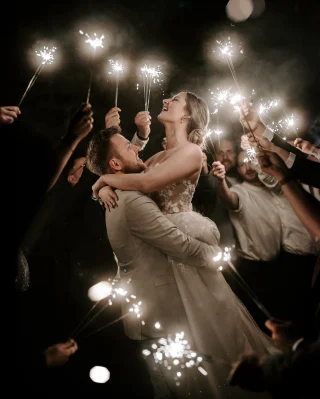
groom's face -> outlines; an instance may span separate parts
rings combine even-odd
[[[139,173],[145,169],[146,167],[142,160],[139,157],[139,147],[134,145],[123,136],[119,134],[115,134],[110,140],[114,152],[114,156],[111,160],[111,163],[114,162],[121,168],[117,170],[123,173]]]

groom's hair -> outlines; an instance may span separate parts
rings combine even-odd
[[[102,130],[98,133],[94,134],[88,145],[87,153],[86,158],[86,165],[89,170],[93,173],[99,176],[109,173],[109,162],[111,158],[115,156],[116,153],[113,147],[110,138],[116,134],[120,134],[123,132],[119,126],[112,126],[112,127]]]

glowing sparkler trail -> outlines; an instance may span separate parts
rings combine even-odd
[[[233,64],[232,57],[234,54],[234,46],[230,39],[230,37],[229,36],[227,42],[224,43],[219,40],[216,40],[219,46],[219,50],[223,58],[227,59],[226,60],[231,73],[236,85],[238,91],[241,92],[240,88],[235,71],[234,65]],[[239,51],[242,55],[243,51],[240,47]]]
[[[30,90],[46,64],[51,64],[54,62],[54,58],[53,53],[56,51],[56,47],[52,47],[50,50],[49,48],[44,46],[43,50],[37,51],[35,51],[36,55],[41,58],[41,61],[36,71],[30,81],[18,105],[20,109],[21,105],[27,94]]]
[[[144,92],[145,107],[145,111],[148,111],[149,107],[151,90],[152,83],[160,82],[159,76],[163,74],[161,73],[159,65],[157,68],[145,65],[141,68],[142,76],[143,76]]]
[[[110,63],[112,68],[112,72],[107,72],[110,74],[114,74],[116,78],[116,83],[115,100],[115,107],[117,107],[118,97],[118,92],[119,76],[123,71],[123,67],[121,63],[117,61],[109,60],[109,64]]]
[[[94,38],[91,38],[89,34],[85,33],[81,30],[79,30],[80,35],[84,35],[88,38],[85,42],[89,44],[93,49],[92,58],[92,62],[91,67],[89,84],[86,103],[87,102],[88,104],[90,99],[92,80],[93,74],[94,61],[95,59],[96,49],[99,47],[103,48],[104,46],[103,45],[104,35],[101,35],[100,38],[94,32]]]

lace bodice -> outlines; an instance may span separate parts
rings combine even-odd
[[[196,185],[189,180],[186,179],[179,182],[174,183],[158,191],[151,194],[150,195],[155,202],[156,202],[160,209],[164,214],[171,214],[175,213],[192,211],[192,204],[191,202],[195,191]],[[145,174],[153,168],[159,165],[157,162],[156,164],[146,169]]]

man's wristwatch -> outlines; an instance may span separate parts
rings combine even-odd
[[[143,141],[148,140],[148,137],[145,138],[140,136],[138,132],[136,132],[137,137],[141,140]]]

